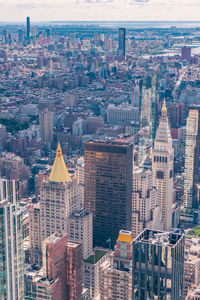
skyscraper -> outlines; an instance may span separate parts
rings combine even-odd
[[[30,17],[27,17],[26,21],[27,29],[27,42],[29,45],[30,41]]]
[[[185,59],[189,61],[191,58],[191,47],[184,46],[183,48],[182,46],[181,53],[181,57],[183,61]]]
[[[77,188],[76,179],[71,177],[69,174],[63,158],[61,148],[59,143],[57,151],[56,157],[48,180],[42,182],[41,190],[40,195],[40,204],[41,226],[41,239],[42,241],[55,232],[60,231],[67,232],[69,216],[71,214],[78,208],[77,197]]]
[[[153,183],[156,188],[158,192],[158,203],[161,209],[164,228],[165,231],[171,230],[172,224],[172,207],[173,185],[173,171],[174,155],[174,151],[172,147],[172,140],[171,133],[167,116],[167,110],[165,100],[162,109],[162,114],[160,118],[159,125],[157,130],[156,135],[154,146],[152,163],[153,175]]]
[[[70,241],[83,244],[82,245],[83,253],[83,259],[86,259],[92,254],[93,250],[93,222],[92,213],[88,213],[85,209],[80,209],[82,210],[75,211],[69,218],[69,227],[68,231],[69,241]]]
[[[199,202],[198,204],[197,185],[200,181],[199,166],[200,160],[199,155],[200,157],[200,106],[191,106],[189,111],[189,115],[187,119],[186,126],[186,136],[185,159],[185,169],[184,192],[184,209],[181,214],[189,221],[193,221],[193,208],[198,208]]]
[[[13,180],[9,181],[5,179],[0,179],[0,236],[0,271],[0,300],[24,300],[24,261],[23,244],[22,221],[22,214],[19,209],[17,204],[16,189],[16,182]]]
[[[67,245],[67,298],[65,299],[74,300],[78,300],[82,299],[82,295],[83,277],[83,269],[82,244],[68,242]]]
[[[39,122],[41,134],[42,142],[49,147],[50,147],[53,140],[53,112],[48,109],[49,108],[44,108],[44,110],[40,111],[39,116]]]
[[[126,29],[124,28],[119,28],[119,42],[118,53],[123,55],[124,57],[126,54],[126,43],[125,45],[126,40],[125,42],[126,36]]]
[[[151,300],[155,299],[164,300],[168,299],[173,300],[183,300],[183,278],[184,256],[184,235],[172,232],[163,232],[145,229],[133,242],[133,268],[132,272],[133,276],[133,300]]]
[[[153,172],[150,170],[145,170],[142,168],[138,168],[134,167],[133,174],[133,185],[132,202],[132,233],[134,238],[140,234],[145,228],[153,229],[157,230],[161,230],[163,226],[160,207],[158,205],[158,194],[156,190],[153,186]]]
[[[120,229],[131,230],[132,192],[132,166],[133,148],[131,144],[111,141],[90,141],[85,143],[84,159],[85,163],[84,169],[85,185],[84,198],[86,210],[93,213],[93,230],[94,244],[100,246],[106,246],[106,240],[111,239],[111,246],[114,246]]]

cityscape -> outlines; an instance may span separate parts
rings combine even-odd
[[[23,22],[0,22],[0,300],[185,300],[200,300],[200,22],[181,22],[82,21],[54,21],[34,22],[29,15]]]

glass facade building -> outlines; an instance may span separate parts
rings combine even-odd
[[[126,55],[126,40],[125,42],[126,36],[126,29],[124,28],[119,28],[119,44],[118,53],[124,56]]]
[[[90,141],[85,143],[84,161],[85,165],[84,171],[85,189],[84,193],[85,209],[88,211],[93,213],[93,229],[94,245],[106,247],[107,245],[106,240],[110,239],[112,248],[113,246],[114,248],[120,229],[131,230],[132,206],[132,182],[133,146],[130,144],[111,141]]]
[[[23,243],[22,220],[22,214],[19,209],[16,201],[17,197],[17,189],[16,182],[13,180],[9,181],[5,179],[0,179],[0,300],[24,300],[24,260]]]
[[[184,235],[182,234],[171,232],[162,232],[146,229],[133,241],[133,300],[151,300],[155,299],[164,300],[183,300],[183,282],[184,260]]]

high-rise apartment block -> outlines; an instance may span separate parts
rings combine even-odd
[[[128,231],[121,230],[118,237],[117,242],[115,246],[115,250],[107,260],[101,265],[100,272],[100,291],[101,299],[107,300],[111,299],[120,300],[132,300],[132,254],[133,248],[132,250],[133,239],[132,232]]]
[[[78,200],[80,204],[80,208],[83,208],[84,206],[84,157],[80,157],[77,161],[76,173],[78,188],[78,196],[79,200]]]
[[[133,241],[133,268],[132,272],[133,276],[133,300],[149,299],[148,300],[158,299],[183,300],[183,282],[184,260],[184,235],[182,234],[171,232],[163,232],[146,229]]]
[[[200,106],[191,106],[189,111],[189,115],[187,119],[186,126],[186,135],[185,158],[185,169],[184,192],[184,203],[183,201],[184,209],[182,212],[183,217],[188,221],[193,221],[193,208],[198,208],[199,203],[198,202],[198,197],[197,192],[198,188],[198,184],[200,181],[199,164],[200,158],[199,160],[200,154]]]
[[[124,57],[126,54],[126,29],[124,28],[119,28],[119,42],[118,53],[123,55]]]
[[[0,270],[1,268],[0,277],[0,300],[24,300],[24,262],[23,243],[22,220],[22,214],[19,209],[18,205],[16,201],[16,184],[14,180],[10,181],[4,179],[0,179],[0,246]]]
[[[48,108],[44,108],[44,110],[40,111],[39,116],[39,122],[41,134],[42,141],[45,145],[50,146],[53,140],[53,111],[49,110]]]
[[[111,246],[114,246],[120,229],[131,230],[132,200],[132,180],[133,148],[131,144],[111,141],[90,141],[85,143],[84,161],[85,163],[84,170],[85,190],[84,194],[85,208],[88,211],[93,213],[93,230],[94,244],[100,246],[107,246],[106,240],[110,238],[111,240]]]
[[[82,251],[82,246],[81,244],[68,242],[67,247],[67,295],[67,299],[72,300],[78,300],[82,298],[83,277],[83,263],[82,258],[83,260]]]
[[[108,252],[103,249],[99,248],[95,248],[94,251],[93,255],[89,256],[84,262],[83,264],[84,286],[89,289],[90,297],[93,299],[100,297],[100,268],[102,264],[106,261],[108,257]]]
[[[30,208],[29,213],[29,246],[30,258],[30,262],[33,264],[42,265],[42,258],[41,239],[41,232],[40,207],[39,203],[35,204]]]
[[[167,116],[167,110],[165,100],[162,109],[162,114],[160,118],[159,125],[156,134],[153,153],[152,167],[153,171],[153,184],[156,188],[158,192],[158,204],[161,209],[164,228],[165,231],[171,230],[172,226],[172,211],[173,189],[173,173],[174,155],[174,151],[172,145],[172,140],[171,133]]]
[[[185,297],[187,296],[188,292],[192,287],[197,286],[200,284],[200,261],[199,252],[200,248],[198,242],[199,241],[196,237],[191,239],[186,239],[185,246],[184,265],[184,279],[183,292]]]
[[[69,227],[68,231],[69,241],[75,242],[78,243],[82,243],[83,255],[83,259],[87,259],[92,253],[93,249],[93,220],[92,213],[89,213],[84,209],[73,212],[71,216],[70,214],[69,221]]]
[[[4,125],[0,124],[0,148],[2,151],[5,146],[6,142],[6,127]]]
[[[148,169],[146,170],[142,168],[134,167],[133,172],[133,182],[132,205],[132,232],[134,237],[136,237],[146,228],[158,230],[162,229],[163,225],[160,207],[158,205],[158,194],[156,190],[153,186],[153,172]]]

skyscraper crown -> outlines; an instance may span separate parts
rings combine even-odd
[[[167,114],[167,109],[166,105],[166,101],[164,98],[163,105],[161,110],[162,112],[162,116],[168,115]]]
[[[55,160],[50,174],[49,177],[49,181],[56,182],[60,183],[70,181],[71,179],[67,168],[62,155],[62,151],[60,145],[60,143],[58,143],[57,152]]]

